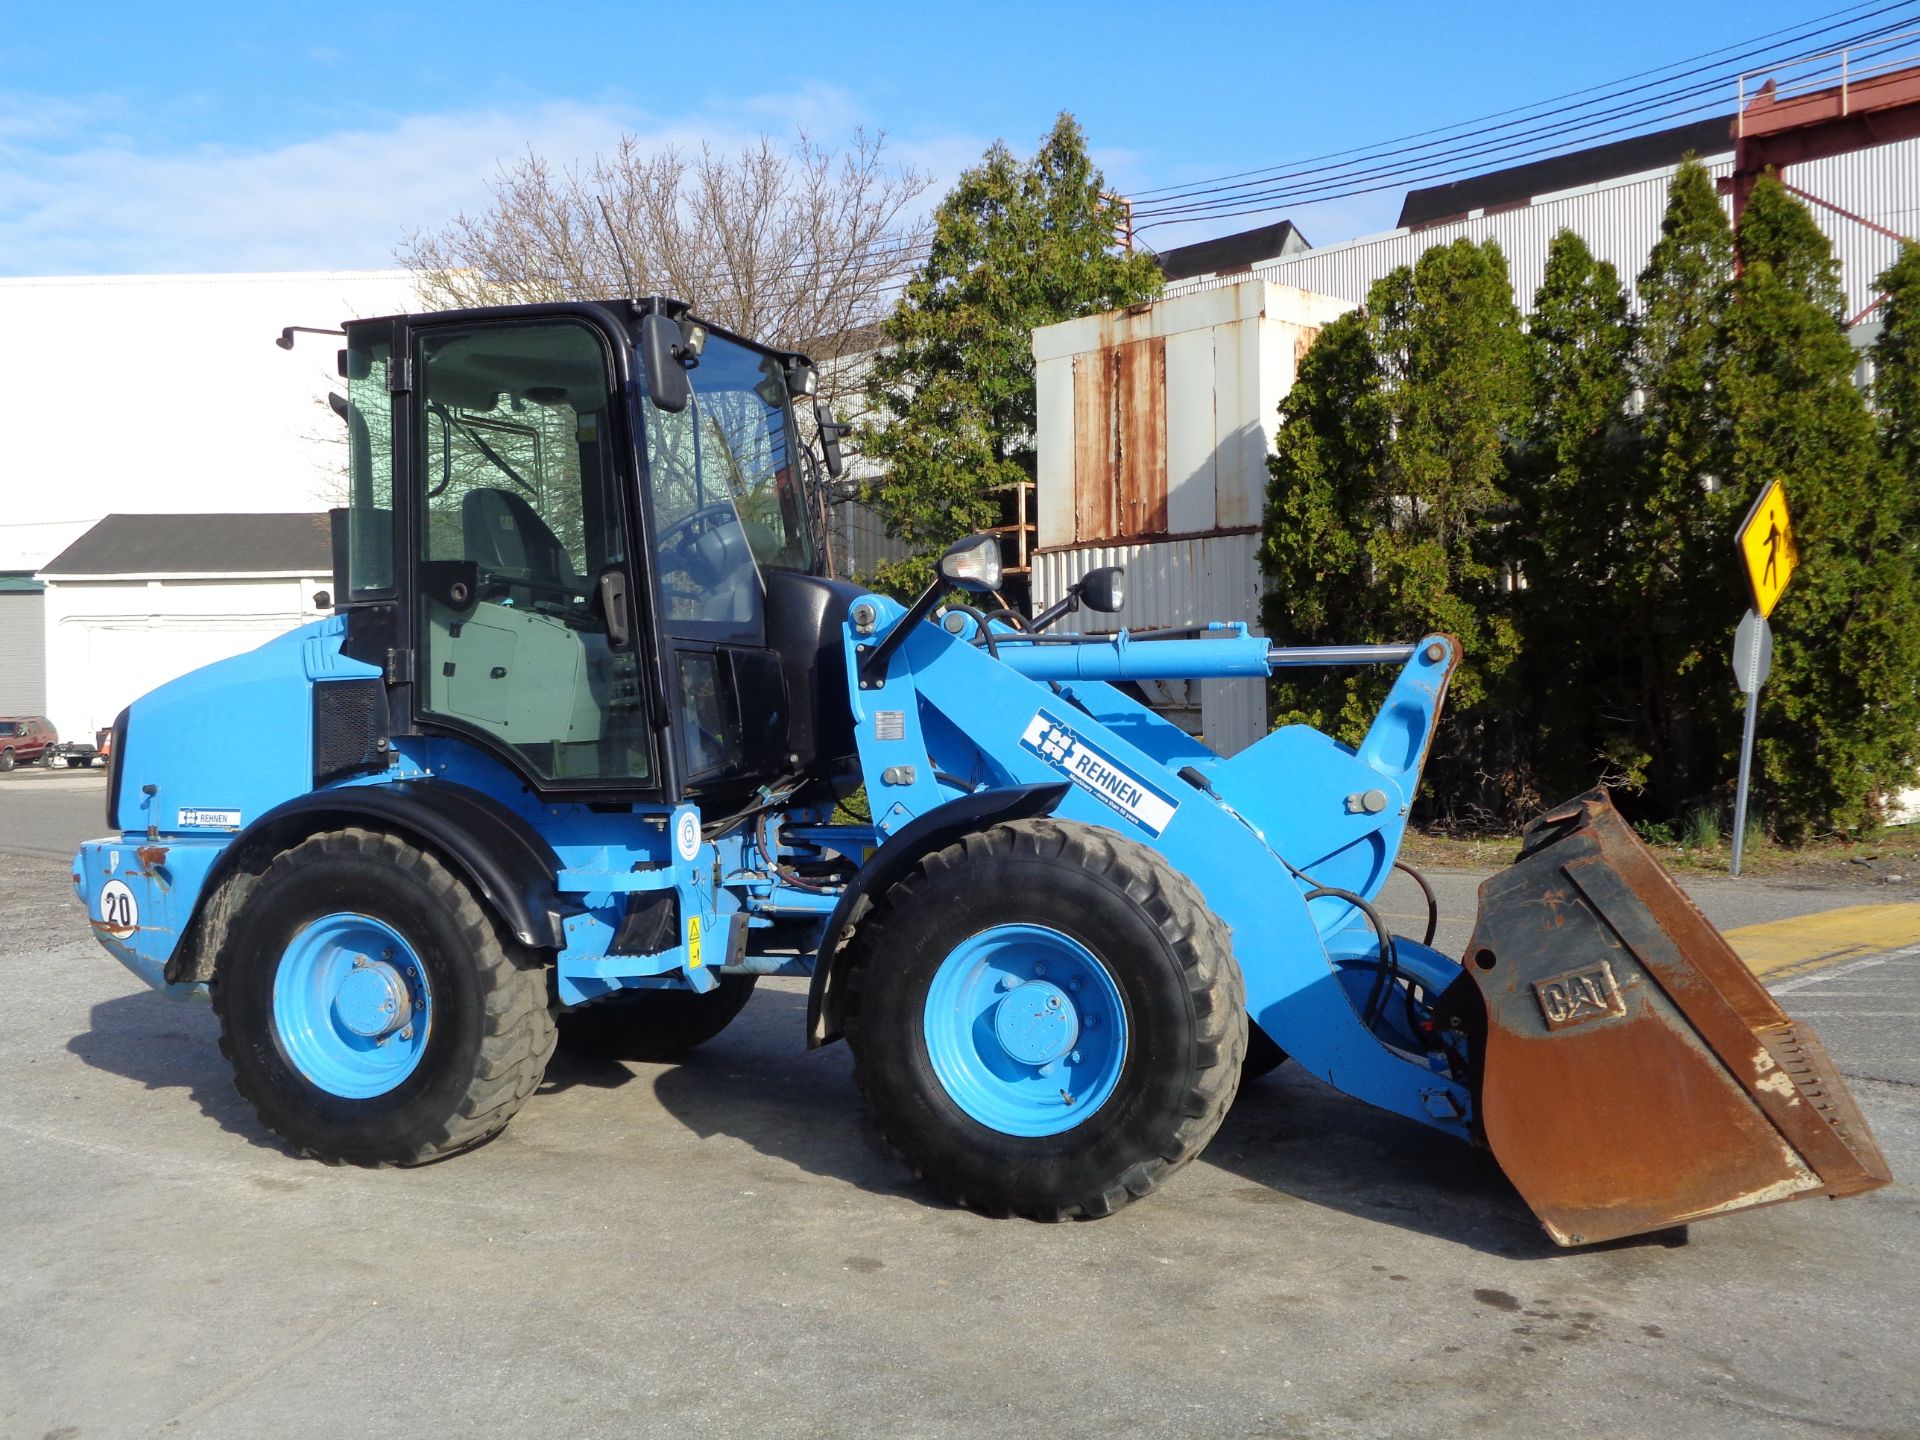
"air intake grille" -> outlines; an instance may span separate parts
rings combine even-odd
[[[315,786],[352,774],[384,767],[389,753],[387,720],[381,680],[327,680],[313,685],[313,777]]]

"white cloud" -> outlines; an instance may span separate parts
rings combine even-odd
[[[762,131],[784,137],[803,129],[823,143],[834,143],[868,119],[846,91],[812,85],[795,92],[715,102],[687,117],[669,120],[626,107],[563,101],[398,118],[266,149],[225,144],[168,150],[140,142],[138,119],[110,97],[87,103],[0,94],[0,273],[22,275],[370,268],[389,266],[403,235],[487,205],[489,180],[530,148],[560,166],[609,149],[624,130],[651,146],[738,148]],[[895,161],[930,171],[942,186],[984,149],[984,143],[945,135],[888,142]]]

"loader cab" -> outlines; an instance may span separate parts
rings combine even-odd
[[[618,800],[723,803],[812,758],[793,750],[788,670],[769,634],[769,595],[824,586],[810,508],[810,457],[800,446],[789,390],[805,361],[693,322],[673,303],[616,301],[418,315],[350,323],[341,365],[347,384],[350,496],[336,544],[337,594],[348,624],[346,653],[384,668],[392,733],[455,736],[505,761],[539,792]],[[685,336],[671,384],[650,383],[643,340],[650,322]]]

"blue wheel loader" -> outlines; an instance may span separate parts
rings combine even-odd
[[[1526,834],[1516,863],[1483,886],[1477,928],[1462,959],[1386,929],[1374,903],[1393,868],[1458,648],[1448,636],[1318,649],[1276,647],[1238,623],[1093,634],[1059,628],[1074,610],[1119,611],[1125,577],[1096,570],[1047,613],[1027,618],[998,604],[998,542],[978,536],[947,551],[933,586],[908,605],[827,575],[821,505],[843,431],[818,401],[815,366],[699,321],[683,303],[657,298],[356,319],[343,330],[350,502],[335,514],[336,605],[331,617],[153,690],[117,719],[106,835],[79,850],[74,883],[106,950],[166,995],[210,997],[239,1090],[291,1151],[332,1162],[406,1166],[455,1154],[497,1135],[540,1082],[555,1043],[642,1060],[670,1059],[720,1032],[764,975],[811,976],[806,1044],[849,1043],[862,1098],[906,1165],[955,1203],[1042,1220],[1102,1216],[1154,1189],[1208,1144],[1246,1075],[1288,1060],[1354,1097],[1491,1151],[1556,1242],[1585,1244],[1805,1195],[1847,1196],[1887,1183],[1887,1165],[1821,1044],[1780,1010],[1596,792],[1546,813]],[[1390,694],[1357,748],[1293,725],[1226,759],[1137,700],[1133,681],[1269,676],[1277,666],[1395,666]]]

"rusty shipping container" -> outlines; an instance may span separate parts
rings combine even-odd
[[[1257,542],[1278,404],[1293,382],[1300,359],[1322,326],[1351,307],[1348,302],[1257,279],[1042,328],[1034,332],[1038,416],[1034,604],[1045,607],[1091,567],[1116,563],[1128,568],[1128,604],[1120,617],[1081,616],[1087,629],[1123,623],[1131,628],[1243,619],[1257,624],[1261,590]],[[1156,706],[1227,755],[1244,748],[1267,731],[1263,684],[1250,680],[1209,680],[1158,687]]]

